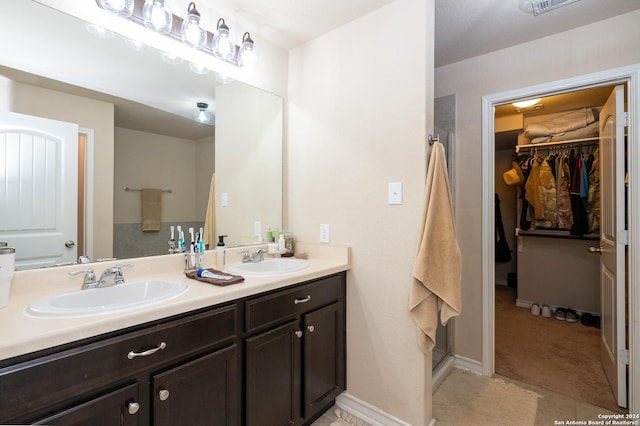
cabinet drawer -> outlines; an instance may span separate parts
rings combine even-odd
[[[10,366],[0,369],[0,423],[24,417],[32,413],[41,412],[46,408],[102,388],[149,369],[232,340],[238,335],[236,304],[182,318],[143,329]]]
[[[340,274],[321,279],[313,282],[252,299],[245,301],[246,331],[251,332],[277,323],[288,318],[317,308],[338,300],[342,294],[342,284],[344,280],[344,275]]]

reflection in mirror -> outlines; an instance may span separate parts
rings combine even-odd
[[[75,123],[90,136],[84,201],[80,201],[80,210],[85,213],[84,225],[78,234],[85,246],[76,255],[88,254],[92,259],[113,257],[124,258],[168,253],[169,226],[193,227],[197,230],[204,225],[212,176],[217,163],[228,165],[228,170],[216,172],[216,181],[237,183],[249,182],[246,186],[265,194],[273,188],[265,214],[259,211],[260,206],[247,203],[260,197],[235,186],[226,188],[231,202],[225,207],[214,205],[217,220],[227,213],[230,219],[215,227],[231,237],[231,244],[252,243],[255,221],[261,221],[264,227],[280,227],[282,222],[282,99],[238,82],[231,85],[272,101],[252,109],[246,98],[235,106],[233,96],[226,97],[222,108],[214,98],[217,84],[214,73],[198,75],[190,71],[188,64],[170,65],[162,61],[157,51],[147,47],[141,52],[132,51],[118,36],[108,40],[99,39],[89,34],[81,21],[33,2],[19,2],[0,17],[0,48],[4,52],[0,64],[0,110],[14,112]],[[124,191],[125,187],[136,189],[151,188],[170,190],[161,194],[160,231],[141,232],[142,192]],[[216,128],[194,122],[190,116],[197,102],[207,102],[216,114]],[[38,28],[24,28],[16,23],[22,16],[31,16],[39,22]],[[246,109],[241,121],[233,118],[229,124],[223,110],[228,107],[232,111]],[[219,146],[240,148],[242,157],[225,159],[225,155],[234,155],[231,151],[219,152]],[[236,228],[233,218],[245,213],[250,219]],[[254,119],[265,127],[253,127]],[[253,160],[247,165],[239,163],[246,159]],[[253,161],[255,156],[263,157],[264,161]],[[276,160],[268,159],[272,149]],[[19,46],[10,40],[21,39]],[[28,246],[19,251],[33,251]],[[219,135],[218,128],[227,129]]]

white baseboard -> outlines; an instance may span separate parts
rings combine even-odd
[[[455,367],[464,370],[472,372],[478,375],[482,375],[483,373],[482,362],[478,361],[465,357],[459,355],[455,355]]]
[[[335,402],[338,407],[361,420],[373,426],[412,426],[407,423],[383,411],[378,408],[351,395],[346,392],[344,392],[337,397]]]

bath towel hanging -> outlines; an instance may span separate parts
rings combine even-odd
[[[142,188],[142,232],[156,231],[160,231],[161,209],[161,204],[162,190],[151,188]]]
[[[452,317],[461,313],[461,260],[459,247],[455,238],[455,229],[452,199],[448,178],[443,144],[435,142],[432,147],[427,174],[422,222],[420,227],[418,248],[414,264],[410,292],[409,311],[417,325],[419,347],[426,353],[430,352],[435,344],[438,316],[438,311],[443,325]]]
[[[204,231],[203,229],[204,235],[202,236],[205,246],[210,250],[215,249],[216,240],[215,229],[215,174],[213,174],[210,181],[210,187],[207,206],[205,220]]]

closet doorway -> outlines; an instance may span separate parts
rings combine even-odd
[[[601,193],[599,120],[601,113],[607,115],[603,107],[616,88],[612,84],[539,98],[533,106],[522,106],[509,103],[495,107],[495,163],[496,219],[501,217],[504,224],[502,252],[496,249],[495,374],[539,386],[594,405],[612,410],[618,410],[616,395],[610,388],[600,352],[601,317],[608,315],[601,310],[600,255],[594,248],[600,246],[601,212],[602,197]],[[620,403],[626,404],[624,388]],[[610,381],[617,383],[616,375]]]
[[[597,357],[606,361],[606,350],[611,333],[617,341],[622,341],[622,347],[615,359],[623,361],[620,366],[622,381],[610,380],[613,390],[601,389],[592,380],[589,367],[584,367],[577,376],[591,394],[613,392],[615,405],[626,405],[627,377],[628,372],[632,400],[630,408],[637,409],[633,391],[636,387],[638,373],[635,369],[633,351],[637,344],[633,336],[634,327],[632,319],[628,324],[631,330],[625,334],[624,314],[625,294],[618,292],[616,300],[611,300],[608,295],[606,279],[601,282],[599,250],[603,243],[592,234],[593,241],[585,240],[586,231],[578,237],[565,230],[566,235],[558,236],[552,226],[539,223],[535,230],[552,235],[526,235],[514,230],[520,226],[522,207],[518,207],[520,192],[509,194],[502,175],[511,168],[511,160],[515,159],[517,140],[524,136],[525,124],[513,126],[504,130],[500,108],[513,108],[510,103],[521,99],[542,98],[543,107],[530,112],[530,117],[537,117],[540,122],[572,109],[567,107],[551,110],[550,105],[564,97],[594,96],[599,91],[610,94],[617,86],[626,84],[631,98],[627,105],[636,105],[637,95],[632,93],[629,87],[638,70],[633,68],[625,70],[615,70],[594,75],[483,98],[483,147],[491,151],[483,156],[483,163],[490,172],[484,172],[483,213],[483,244],[489,254],[484,255],[485,272],[483,276],[484,296],[483,375],[500,374],[501,369],[518,368],[517,364],[504,361],[502,351],[509,346],[504,344],[501,327],[505,298],[508,306],[526,316],[523,321],[539,320],[535,326],[530,324],[518,332],[523,338],[521,347],[541,336],[541,340],[520,357],[529,356],[533,359],[540,358],[545,350],[558,357],[565,357],[574,352],[582,351],[571,340],[585,330],[597,330],[598,341],[596,351],[601,352]],[[578,257],[587,262],[590,255],[598,261],[596,266],[590,265],[589,277],[597,279],[597,284],[586,284],[584,279],[575,279],[573,284],[556,285],[549,288],[548,297],[542,290],[551,283],[552,279],[563,271],[556,265],[568,265]],[[495,203],[495,193],[504,192],[500,205],[505,225],[506,238],[512,251],[512,260],[502,264],[494,263],[495,231],[494,221]],[[611,327],[603,320],[603,329],[597,329],[590,321],[586,326],[580,323],[581,314],[587,313],[596,318],[602,313],[602,304],[606,310],[612,305],[621,308],[623,322],[621,327]],[[633,148],[631,142],[638,129],[627,127],[628,137],[622,136],[615,145],[623,155],[627,154],[631,165],[627,178],[633,179],[634,161],[638,154]],[[533,271],[539,274],[534,280],[538,283],[531,292],[529,287],[531,279],[522,277],[521,263],[526,264],[525,255],[543,256],[550,253],[546,263],[538,260]],[[633,197],[628,209],[622,203],[622,228],[634,235],[637,230],[632,226],[635,221],[631,212],[637,204]],[[545,325],[549,327],[562,325],[568,333],[560,343],[554,343],[550,331],[545,331]],[[538,379],[543,387],[560,376],[561,371],[543,374],[538,370]],[[592,156],[596,150],[585,141],[581,148],[573,146],[574,151]],[[625,271],[624,266],[625,252],[636,253],[628,246],[622,245],[622,289],[629,287],[624,284]],[[543,145],[539,145],[532,155],[550,156],[551,146],[544,146],[549,152],[542,152]],[[637,294],[637,285],[633,279],[629,279],[630,289],[630,294]],[[563,322],[556,320],[554,313],[559,307],[564,314]],[[577,322],[567,322],[567,312],[578,315]],[[548,319],[541,316],[543,305],[549,306]],[[588,304],[594,296],[597,300],[597,308],[589,308]],[[603,216],[611,213],[608,205],[602,204]],[[571,250],[578,250],[575,255],[568,254],[571,245],[582,246]],[[631,303],[628,316],[634,319],[636,314]],[[624,165],[610,173],[622,170],[621,179],[625,180]],[[575,386],[560,377],[560,382],[570,388]],[[630,224],[625,224],[625,212],[629,212]],[[632,255],[629,259],[630,271],[634,271]],[[624,240],[626,231],[615,234]],[[629,365],[623,364],[626,356],[630,359]],[[605,162],[600,145],[600,160]],[[593,105],[584,102],[579,108]],[[572,290],[570,285],[578,285],[577,290]],[[526,327],[532,328],[528,338]],[[589,254],[590,245],[596,253]],[[625,151],[625,139],[630,151]],[[614,333],[621,330],[623,335]],[[506,142],[512,145],[505,147]]]

